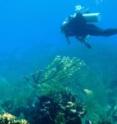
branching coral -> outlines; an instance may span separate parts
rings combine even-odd
[[[78,59],[75,57],[71,58],[69,57],[65,57],[57,56],[49,66],[48,64],[48,67],[43,71],[38,71],[30,76],[30,77],[25,79],[28,79],[26,80],[32,83],[34,87],[35,86],[36,86],[40,94],[41,93],[47,93],[52,91],[61,90],[62,90],[69,87],[71,83],[72,83],[73,86],[73,82],[76,82],[72,80],[75,80],[74,76],[77,74],[77,78],[78,78],[78,74],[83,67],[86,67],[86,65],[83,60]]]
[[[51,64],[46,68],[45,77],[45,81],[49,79],[50,80],[60,81],[61,82],[67,79],[68,80],[69,78],[73,78],[71,77],[75,74],[74,73],[78,72],[81,68],[81,67],[85,66],[85,63],[79,59],[78,59],[74,57],[75,58],[65,57],[57,56]]]

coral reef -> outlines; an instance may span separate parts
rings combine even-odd
[[[63,91],[65,92],[55,92],[51,94],[46,95],[38,97],[37,101],[33,104],[33,106],[26,109],[24,108],[22,112],[24,115],[26,119],[28,119],[31,124],[38,124],[36,123],[43,124],[82,124],[81,118],[85,116],[86,112],[85,106],[77,101],[75,97],[70,93]]]
[[[49,64],[45,70],[41,71],[37,71],[37,72],[32,74],[29,76],[25,77],[26,81],[27,81],[32,85],[37,88],[39,94],[40,92],[41,96],[43,94],[48,94],[49,92],[56,91],[60,91],[66,88],[66,89],[70,89],[74,86],[79,85],[77,80],[80,76],[80,72],[84,69],[82,68],[86,68],[86,64],[82,60],[78,59],[75,57],[72,58],[68,57],[64,57],[58,56],[52,61],[53,62]]]
[[[22,115],[32,124],[87,124],[91,124],[89,123],[98,124],[116,124],[115,121],[117,122],[116,96],[114,97],[113,97],[116,90],[117,89],[109,86],[110,89],[112,91],[107,93],[106,89],[101,79],[92,72],[90,72],[85,62],[75,57],[72,58],[68,57],[64,57],[58,56],[43,70],[38,70],[34,73],[28,76],[25,76],[25,82],[23,82],[25,86],[24,91],[25,92],[19,92],[21,93],[14,101],[10,100],[8,100],[1,104],[4,109],[2,110],[12,113],[17,116],[19,117]],[[114,101],[114,104],[109,104],[108,100]],[[114,82],[115,84],[116,82],[115,80],[113,83],[112,81],[112,87]],[[18,124],[20,124],[19,121]]]
[[[25,79],[30,85],[34,87],[35,91],[36,92],[37,92],[35,99],[34,98],[32,102],[27,102],[27,108],[26,106],[18,108],[14,111],[12,112],[16,115],[19,115],[23,113],[23,114],[28,121],[32,124],[37,124],[38,122],[41,124],[47,124],[45,123],[52,124],[77,124],[75,123],[81,124],[81,117],[86,114],[86,112],[85,107],[81,104],[79,103],[80,99],[73,95],[71,91],[71,86],[76,80],[76,78],[74,82],[74,78],[76,75],[78,79],[79,72],[86,67],[86,64],[81,60],[76,58],[64,57],[57,56],[49,66],[43,71],[38,71],[25,78]]]
[[[0,124],[29,124],[28,121],[27,121],[24,119],[17,119],[15,116],[8,113],[3,113],[5,114],[0,114]]]

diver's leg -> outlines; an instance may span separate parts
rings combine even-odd
[[[95,36],[109,36],[117,34],[117,29],[107,29],[105,30],[100,28],[93,24],[87,24],[87,27],[86,28],[87,34]]]
[[[108,36],[115,35],[117,34],[117,29],[107,29],[103,31],[104,35],[104,36]]]
[[[87,42],[87,36],[76,36],[76,38],[79,42],[80,40],[80,43],[84,44],[86,47],[90,49],[91,48],[93,47]]]
[[[104,30],[100,28],[93,24],[87,24],[86,28],[87,34],[95,36],[103,36],[104,32]]]
[[[92,47],[88,42],[84,42],[84,44],[87,48],[91,49]]]

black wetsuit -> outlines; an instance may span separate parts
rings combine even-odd
[[[110,29],[112,28],[108,29],[102,29],[98,27],[94,24],[88,23],[82,15],[83,14],[77,13],[75,17],[69,17],[66,23],[62,25],[61,29],[63,33],[64,33],[67,38],[70,37],[74,36],[79,39],[79,36],[82,40],[84,37],[84,40],[87,35],[98,36],[109,36],[117,34],[117,28],[113,29],[114,28]]]
[[[109,36],[117,34],[117,29],[112,28],[106,29],[102,29],[93,24],[87,24],[85,28],[84,29],[86,30],[86,34],[88,34],[94,36]]]

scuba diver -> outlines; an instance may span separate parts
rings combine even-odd
[[[81,6],[80,5],[76,6],[76,12],[72,15],[69,16],[63,23],[61,27],[61,30],[64,34],[67,40],[68,44],[70,44],[69,36],[70,37],[74,37],[79,41],[84,44],[87,48],[92,48],[90,44],[87,41],[88,36],[106,36],[104,37],[111,36],[117,34],[117,28],[113,28],[105,29],[100,28],[93,23],[95,23],[99,21],[99,17],[100,13],[91,13],[86,10],[83,10],[85,9]]]

